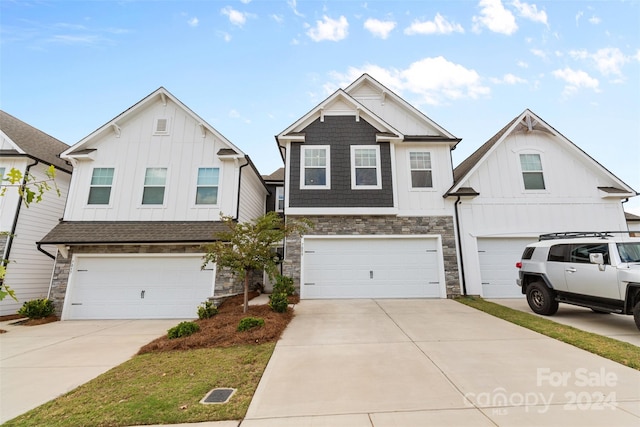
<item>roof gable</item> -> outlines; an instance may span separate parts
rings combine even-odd
[[[208,132],[228,146],[229,149],[235,151],[238,157],[244,157],[245,155],[242,151],[173,95],[163,87],[161,87],[150,94],[84,138],[80,141],[69,148],[60,155],[64,158],[69,158],[79,154],[84,155],[86,149],[91,148],[90,144],[109,132],[113,132],[119,136],[121,126],[129,120],[133,119],[136,115],[145,110],[152,107],[156,102],[161,102],[165,105],[170,102],[174,103],[177,107],[181,109],[198,124],[203,135]]]
[[[513,119],[505,126],[454,169],[454,184],[447,193],[447,195],[458,192],[469,178],[509,136],[518,132],[524,132],[539,131],[547,133],[553,136],[557,142],[563,144],[567,150],[588,165],[609,178],[616,186],[617,191],[608,191],[608,193],[632,196],[638,193],[618,178],[603,166],[555,129],[527,108],[523,113]]]
[[[7,145],[12,148],[8,150],[4,149],[1,151],[13,151],[12,155],[25,155],[43,162],[50,165],[54,165],[58,169],[70,172],[73,168],[57,156],[69,147],[67,144],[45,133],[5,112],[0,110],[0,140]]]
[[[431,139],[437,137],[451,140],[452,144],[457,144],[460,140],[428,117],[419,110],[366,73],[345,89],[347,93],[374,112],[387,120],[405,135],[410,136],[415,140],[418,135]],[[402,120],[392,120],[392,116],[400,116]]]

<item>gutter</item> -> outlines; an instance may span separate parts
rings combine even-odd
[[[13,221],[11,230],[7,241],[6,250],[1,264],[5,267],[8,265],[13,242],[15,234],[17,227],[19,216],[23,202],[22,198],[20,198],[18,205],[16,209],[15,214]],[[24,187],[27,183],[27,177],[29,173],[31,168],[39,164],[39,160],[33,159],[35,162],[31,164],[27,165],[21,186]]]
[[[246,154],[245,157],[246,163],[240,166],[239,169],[238,181],[237,198],[236,214],[234,220],[238,221],[239,219],[240,202],[241,192],[242,170],[242,169],[250,164],[250,160]]]
[[[465,277],[465,271],[463,257],[463,251],[461,235],[458,209],[458,205],[460,202],[462,196],[458,195],[454,203],[454,211],[455,217],[457,238],[460,257],[461,277],[463,296],[467,296],[466,282]]]

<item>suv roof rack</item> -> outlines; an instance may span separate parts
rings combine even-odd
[[[630,231],[605,231],[601,232],[563,232],[543,234],[539,235],[539,241],[548,240],[561,239],[584,238],[598,238],[605,239],[610,237],[614,237],[613,234],[628,234],[633,233]]]

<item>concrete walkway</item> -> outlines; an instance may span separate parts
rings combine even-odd
[[[565,304],[560,304],[558,311],[554,316],[539,316],[555,322],[565,324],[585,331],[594,333],[630,343],[640,347],[640,331],[636,326],[632,315],[627,315],[594,313],[591,309]],[[491,299],[489,301],[514,309],[536,315],[529,307],[525,298],[519,298],[517,299]]]
[[[545,425],[640,426],[640,372],[485,314],[451,300],[367,300],[319,301],[305,300],[296,306],[296,315],[278,343],[241,427],[296,426],[326,426],[373,427],[428,425],[508,426]]]
[[[12,326],[10,322],[0,322],[0,328],[9,331],[0,335],[0,424],[61,395],[92,379],[127,360],[135,354],[141,346],[166,333],[169,328],[176,325],[180,320],[122,320],[72,321],[56,322],[32,327],[26,326]]]

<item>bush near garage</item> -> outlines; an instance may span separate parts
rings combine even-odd
[[[240,332],[244,332],[254,328],[262,327],[265,323],[264,319],[260,318],[252,317],[246,317],[241,319],[238,325],[237,330]]]
[[[201,320],[210,318],[217,314],[218,314],[218,310],[216,306],[214,305],[212,301],[205,301],[207,302],[203,302],[200,306],[199,305],[197,310],[198,318]]]
[[[46,298],[42,299],[36,299],[24,302],[20,309],[18,310],[18,314],[29,318],[30,319],[41,319],[54,315],[55,309],[52,301]]]
[[[167,335],[169,339],[173,339],[185,337],[189,336],[200,330],[200,328],[195,322],[185,321],[180,323],[176,326],[169,329]]]

